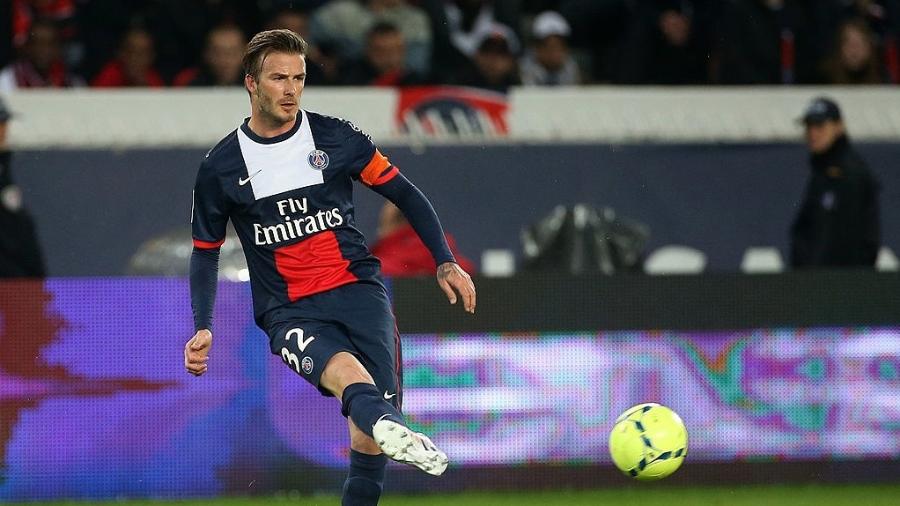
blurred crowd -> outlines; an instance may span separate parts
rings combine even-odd
[[[262,29],[287,28],[297,31],[311,43],[307,82],[312,85],[395,86],[434,84],[456,84],[502,91],[513,85],[644,84],[892,84],[900,81],[897,34],[900,30],[900,0],[3,0],[0,7],[7,33],[0,48],[0,92],[30,87],[239,86],[244,81],[240,58],[248,38]]]

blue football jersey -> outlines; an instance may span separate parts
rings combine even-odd
[[[353,180],[372,187],[385,183],[400,173],[379,151],[369,137],[349,121],[301,110],[292,130],[273,138],[262,138],[253,133],[245,122],[221,141],[209,152],[199,168],[193,194],[192,231],[194,246],[201,249],[217,248],[224,242],[227,222],[231,219],[243,248],[249,269],[256,320],[267,311],[304,297],[357,281],[377,281],[380,262],[369,252],[363,234],[354,226]]]

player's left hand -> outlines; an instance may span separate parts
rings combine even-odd
[[[464,309],[468,312],[474,314],[476,303],[476,293],[473,281],[469,275],[459,265],[454,262],[445,262],[437,267],[437,280],[439,285],[446,295],[451,304],[456,304],[457,300],[457,291],[462,298]]]

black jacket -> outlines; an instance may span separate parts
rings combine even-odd
[[[863,160],[851,146],[846,136],[840,136],[828,151],[811,156],[812,171],[801,208],[791,229],[791,262],[794,267],[874,266],[880,245],[880,226],[878,197],[879,185]]]
[[[43,259],[39,246],[36,235],[34,222],[30,216],[20,205],[18,195],[11,195],[12,192],[18,192],[17,188],[13,185],[10,166],[10,152],[0,151],[0,278],[44,277],[45,273]]]

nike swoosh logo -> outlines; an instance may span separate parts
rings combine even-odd
[[[246,179],[244,178],[239,178],[238,185],[243,186],[246,184],[254,177],[262,171],[262,169],[260,169],[255,172],[247,177]]]
[[[385,391],[384,396],[383,396],[385,400],[389,400],[397,395],[396,393],[392,394],[389,395],[387,391]]]

